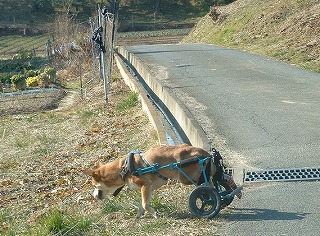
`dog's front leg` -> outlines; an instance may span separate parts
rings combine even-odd
[[[151,207],[150,206],[150,202],[152,194],[152,190],[151,186],[149,186],[143,185],[141,188],[141,200],[142,202],[140,207],[139,208],[138,214],[136,215],[136,219],[142,218],[141,217],[145,212],[146,211],[150,212],[153,216],[155,218],[157,218],[156,211]]]

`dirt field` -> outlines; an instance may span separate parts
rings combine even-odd
[[[62,89],[56,89],[48,91],[43,90],[35,93],[15,93],[15,95],[8,95],[4,96],[0,94],[0,116],[28,113],[40,111],[51,110],[58,108],[59,103],[64,96],[66,96],[66,91]]]

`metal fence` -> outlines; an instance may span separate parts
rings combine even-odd
[[[91,22],[91,27],[93,30],[92,35],[92,39],[95,43],[93,54],[95,58],[96,54],[99,59],[99,63],[100,77],[104,83],[105,97],[106,102],[108,105],[108,97],[110,80],[111,80],[113,60],[113,53],[115,34],[115,13],[111,13],[108,9],[104,7],[102,9],[99,5],[98,10],[98,14],[95,21]]]
[[[53,67],[59,70],[66,68],[73,68],[74,77],[79,77],[79,85],[81,93],[85,95],[85,90],[84,85],[88,84],[88,81],[82,82],[82,64],[87,61],[88,53],[90,58],[90,54],[91,34],[89,21],[75,24],[74,22],[65,23],[65,21],[61,21],[64,25],[58,26],[50,33],[37,36],[16,36],[16,35],[0,37],[0,84],[2,81],[2,86],[0,86],[0,92],[12,92],[10,79],[13,74],[22,74],[30,69],[37,70],[48,66]],[[60,36],[59,33],[60,31],[63,31]],[[61,30],[60,28],[64,28],[66,30]],[[94,70],[92,74],[95,74]]]
[[[139,28],[138,24],[148,24],[151,31],[145,31],[145,26],[143,32],[132,32],[118,33],[116,38],[116,30],[121,28],[117,20],[118,16],[116,2],[115,0],[111,10],[104,7],[98,6],[96,16],[89,19],[89,21],[75,24],[68,19],[58,19],[55,24],[53,32],[37,36],[12,36],[0,37],[1,42],[0,47],[0,77],[2,81],[5,81],[4,77],[6,72],[17,73],[21,72],[21,65],[18,63],[16,67],[12,66],[14,60],[12,60],[13,56],[25,55],[30,56],[30,60],[26,60],[25,64],[31,64],[38,63],[39,67],[49,65],[58,69],[69,68],[74,68],[73,72],[73,76],[79,78],[79,86],[82,96],[86,96],[86,90],[92,81],[97,81],[96,78],[104,84],[105,96],[105,100],[108,105],[109,84],[111,80],[113,64],[113,55],[115,43],[121,41],[122,45],[127,45],[131,43],[136,44],[137,42],[144,43],[146,39],[151,38],[158,43],[171,41],[175,42],[181,38],[189,32],[191,28],[165,29],[161,18],[154,18],[152,22],[138,23],[132,18],[127,21],[121,20],[123,25],[130,25],[129,29],[136,30]],[[83,64],[89,61],[92,61],[92,75],[84,81],[83,74]],[[168,41],[160,41],[164,38]],[[7,88],[8,84],[3,87]],[[79,38],[83,39],[79,42]],[[15,62],[19,61],[18,58]]]

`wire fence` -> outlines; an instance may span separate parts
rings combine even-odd
[[[54,25],[54,31],[43,35],[26,37],[27,36],[10,36],[0,37],[0,92],[6,91],[10,92],[11,78],[14,74],[20,74],[24,73],[30,69],[38,69],[48,65],[61,70],[68,68],[69,73],[73,74],[72,76],[78,78],[78,86],[81,92],[83,98],[86,94],[86,87],[99,76],[104,85],[106,103],[108,103],[109,84],[111,79],[113,60],[113,53],[115,34],[115,14],[110,13],[108,9],[99,5],[97,11],[97,15],[89,20],[90,21],[75,24],[67,15],[61,15],[56,18]],[[92,71],[91,76],[84,77],[84,66],[88,67],[88,63],[92,63]],[[114,5],[113,10],[115,12],[116,7]]]
[[[75,24],[71,22],[67,22],[60,19],[61,25],[56,25],[53,32],[37,36],[4,36],[0,37],[0,92],[12,92],[11,83],[11,77],[16,74],[20,74],[22,75],[31,70],[37,71],[49,66],[62,71],[66,68],[71,69],[71,73],[74,73],[73,77],[78,77],[81,91],[82,93],[82,70],[81,65],[87,61],[87,53],[90,57],[90,35],[91,33],[88,22],[79,23]],[[65,78],[65,74],[60,77]]]
[[[87,90],[91,83],[95,81],[103,84],[105,93],[105,99],[107,105],[108,103],[109,87],[112,75],[113,61],[113,53],[115,44],[122,45],[145,43],[148,38],[153,38],[157,43],[166,42],[175,42],[179,40],[190,31],[190,28],[166,29],[161,18],[155,16],[153,21],[144,23],[149,25],[150,31],[140,31],[118,33],[117,30],[121,29],[124,25],[130,25],[132,30],[137,30],[141,22],[136,22],[132,17],[129,22],[122,19],[120,25],[118,18],[117,1],[114,1],[113,5],[110,10],[104,7],[98,6],[96,16],[91,18],[87,22],[74,23],[71,19],[66,16],[60,16],[56,18],[52,32],[36,36],[4,36],[0,37],[0,92],[9,91],[11,76],[17,73],[22,73],[30,68],[37,69],[47,66],[51,66],[62,72],[67,68],[72,77],[77,79],[76,88],[80,90],[82,98],[86,96]],[[68,75],[63,74],[59,77],[65,79]],[[87,67],[92,68],[89,77]],[[165,36],[167,41],[161,41]]]

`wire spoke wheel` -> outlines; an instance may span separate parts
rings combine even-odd
[[[218,214],[219,210],[220,212],[221,202],[220,197],[216,190],[216,189],[213,188],[208,186],[199,186],[191,192],[189,199],[189,207],[191,212],[196,216],[202,218],[211,218]]]

